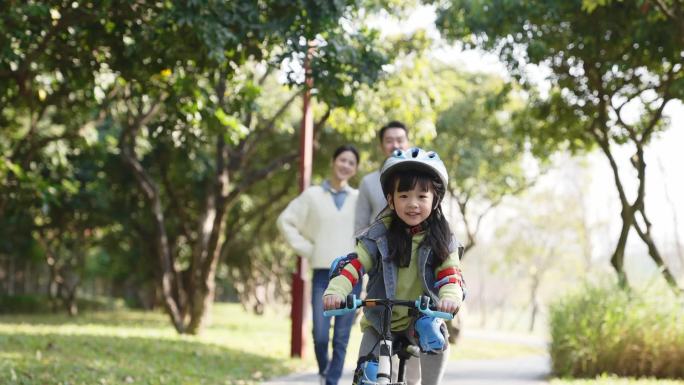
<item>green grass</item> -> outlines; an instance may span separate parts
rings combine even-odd
[[[542,355],[546,353],[545,349],[537,347],[513,343],[501,342],[486,340],[464,338],[455,345],[451,350],[450,360],[479,360],[520,357],[534,355]]]
[[[178,335],[170,325],[168,318],[164,314],[127,311],[94,313],[83,315],[73,319],[65,316],[0,316],[0,384],[58,384],[62,385],[99,384],[240,384],[257,383],[266,378],[280,375],[312,365],[311,361],[289,359],[289,323],[283,321],[284,316],[260,317],[244,313],[239,305],[216,305],[213,315],[214,324],[199,337]]]
[[[124,310],[105,312],[85,313],[73,318],[63,315],[0,315],[0,385],[156,384],[251,384],[299,370],[313,370],[315,366],[309,333],[306,360],[289,359],[290,322],[286,314],[270,314],[258,316],[244,312],[237,304],[216,304],[213,314],[213,324],[200,336],[180,336],[171,326],[167,316],[161,313]],[[484,359],[544,353],[541,349],[512,344],[464,338],[452,351],[451,359]],[[355,366],[361,332],[355,324],[348,350],[347,367]]]
[[[554,379],[549,383],[552,385],[684,385],[684,380],[669,380],[647,379],[619,378],[619,377],[603,375],[594,379],[573,379],[569,380],[563,379]]]

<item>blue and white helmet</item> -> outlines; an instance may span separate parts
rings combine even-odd
[[[392,191],[386,191],[389,186],[385,186],[388,179],[395,171],[413,170],[425,172],[434,176],[443,184],[445,191],[448,184],[448,174],[445,165],[436,152],[432,151],[426,151],[418,147],[415,147],[405,150],[396,149],[384,163],[381,169],[380,176],[381,185],[383,189],[383,194],[386,195]]]

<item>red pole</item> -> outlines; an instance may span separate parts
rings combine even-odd
[[[308,295],[307,282],[305,275],[308,270],[306,260],[298,255],[296,269],[292,277],[292,298],[291,319],[292,323],[291,334],[291,357],[304,357],[306,339],[304,333],[307,324],[305,318]],[[300,174],[299,183],[300,191],[304,191],[309,186],[311,177],[313,152],[313,112],[310,107],[311,89],[313,85],[313,79],[311,75],[310,61],[314,46],[310,43],[304,65],[305,73],[305,87],[303,95],[303,115],[300,136]]]
[[[311,75],[310,60],[313,53],[313,46],[310,43],[304,65],[305,75],[305,87],[303,95],[303,116],[301,125],[300,140],[300,191],[304,191],[310,184],[312,169],[313,147],[313,112],[310,107],[311,91],[313,84],[313,79]]]

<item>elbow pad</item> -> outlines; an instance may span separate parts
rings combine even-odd
[[[441,271],[436,277],[437,281],[433,286],[438,291],[442,286],[449,284],[458,284],[462,290],[463,296],[462,300],[465,300],[466,296],[466,285],[460,269],[455,267],[451,267]]]
[[[354,253],[351,253],[344,256],[337,257],[332,263],[329,272],[329,280],[341,275],[345,276],[351,283],[353,287],[359,279],[363,274],[363,267],[361,263],[358,258],[358,254]],[[352,273],[345,269],[345,267],[350,264],[353,266],[357,273],[357,277],[354,277]]]

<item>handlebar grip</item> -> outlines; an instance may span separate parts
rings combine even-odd
[[[355,295],[350,294],[345,301],[341,304],[341,308],[337,309],[323,311],[323,315],[327,317],[338,316],[348,314],[353,312],[362,305],[362,299],[357,299]]]
[[[435,311],[431,310],[429,308],[424,310],[419,310],[424,314],[432,317],[441,318],[447,320],[451,320],[454,318],[454,314],[439,311]]]
[[[430,297],[422,296],[417,299],[415,304],[417,309],[422,313],[428,316],[432,317],[441,318],[446,320],[450,320],[454,318],[454,314],[429,309]]]
[[[343,308],[341,309],[327,310],[323,313],[325,317],[339,316],[347,314],[351,312],[355,311],[355,309],[351,309]]]

